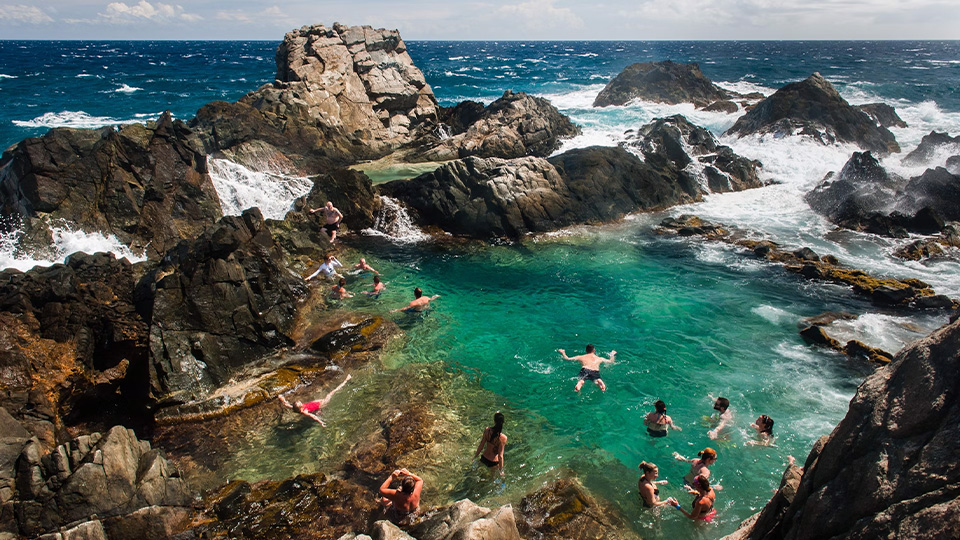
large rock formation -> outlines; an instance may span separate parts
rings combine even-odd
[[[817,72],[804,81],[791,83],[781,88],[771,96],[763,100],[738,120],[726,133],[742,136],[753,134],[771,134],[775,136],[804,135],[824,144],[851,143],[880,154],[901,151],[894,136],[887,128],[879,126],[869,115],[846,102],[831,84]]]
[[[593,103],[594,108],[615,105],[623,105],[634,99],[670,104],[692,103],[700,109],[716,102],[730,99],[731,94],[715,85],[702,73],[697,63],[683,64],[674,62],[669,61],[637,63],[628,66],[602,89]]]
[[[909,231],[924,234],[934,234],[942,231],[946,220],[960,220],[960,208],[955,202],[960,195],[960,176],[952,174],[944,168],[929,169],[919,176],[906,180],[894,174],[889,174],[870,152],[855,152],[839,173],[829,173],[819,185],[806,195],[805,199],[814,210],[842,227],[896,237],[906,237]]]
[[[332,165],[342,165],[383,155],[415,138],[421,125],[435,125],[437,110],[435,97],[419,69],[414,65],[398,32],[367,27],[352,27],[336,24],[332,28],[316,25],[289,32],[278,48],[276,81],[245,96],[236,103],[214,102],[203,107],[191,124],[201,130],[208,152],[220,151],[237,162],[256,165],[269,162],[282,169],[295,168],[310,175]]]
[[[31,537],[87,522],[86,528],[100,531],[101,538],[136,538],[136,531],[151,530],[153,534],[165,530],[169,533],[178,528],[192,512],[188,507],[192,496],[178,471],[159,450],[152,449],[148,442],[138,440],[131,430],[116,425],[104,435],[97,433],[81,436],[46,453],[35,439],[24,444],[16,463],[16,491],[11,500],[4,499],[5,509],[10,505],[13,509],[12,520],[17,530],[9,531]]]
[[[526,495],[514,510],[518,527],[524,538],[535,540],[591,540],[598,539],[621,540],[636,538],[628,531],[622,516],[603,502],[596,499],[587,492],[575,477],[563,477],[550,482],[539,489]]]
[[[182,239],[193,237],[222,216],[218,197],[207,173],[204,152],[191,130],[165,113],[154,125],[130,124],[117,129],[85,130],[60,128],[52,129],[42,137],[26,139],[4,154],[0,162],[0,211],[7,221],[22,221],[28,238],[33,238],[38,248],[52,244],[50,229],[63,220],[83,230],[112,234],[135,251],[157,258]]]
[[[138,286],[138,309],[149,315],[150,377],[152,395],[166,404],[176,404],[204,398],[247,364],[293,342],[290,337],[298,304],[307,291],[302,279],[290,273],[282,263],[282,255],[258,209],[250,209],[241,216],[227,216],[193,241],[184,241],[165,255],[159,267],[145,276]]]
[[[729,191],[761,186],[756,174],[759,163],[736,156],[729,148],[718,145],[709,132],[690,124],[681,116],[656,121],[641,129],[640,138],[625,145],[644,156],[644,160],[622,148],[594,147],[569,151],[548,159],[524,158],[511,160],[470,158],[453,162],[409,181],[396,181],[379,186],[383,193],[400,200],[415,211],[420,225],[434,225],[456,234],[484,238],[492,236],[518,237],[526,233],[550,231],[570,225],[611,221],[638,210],[655,210],[698,200],[711,191]]]
[[[773,500],[763,512],[767,517],[739,538],[762,539],[848,538],[853,539],[893,538],[929,539],[954,538],[960,529],[960,400],[960,321],[956,321],[902,350],[890,366],[878,371],[861,384],[846,416],[824,442],[808,457],[795,495],[784,510],[782,500]]]
[[[946,161],[941,161],[937,163],[930,163],[934,158],[939,157],[948,158],[946,157],[960,156],[960,136],[954,137],[948,136],[950,134],[933,131],[923,137],[918,147],[902,158],[901,163],[910,166],[925,165],[940,165],[946,163]],[[956,174],[960,174],[958,171],[950,171]]]

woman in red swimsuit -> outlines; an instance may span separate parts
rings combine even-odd
[[[692,505],[692,509],[689,513],[685,511],[675,498],[669,498],[668,503],[673,505],[687,517],[693,520],[700,520],[706,522],[712,522],[717,512],[714,507],[715,499],[715,493],[706,477],[699,475],[694,480],[693,485],[694,489],[689,492],[695,496]]]
[[[323,399],[304,403],[299,401],[294,404],[290,404],[282,394],[278,398],[284,406],[297,411],[304,415],[318,422],[324,427],[327,426],[319,416],[320,412],[329,402],[335,393],[344,387],[347,382],[351,379],[351,375],[348,374],[343,382],[333,390]]]

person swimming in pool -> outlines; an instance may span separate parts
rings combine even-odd
[[[362,291],[362,294],[375,297],[379,296],[384,289],[385,285],[381,280],[379,275],[374,275],[373,280],[373,289],[370,291]]]
[[[645,507],[652,508],[668,504],[666,500],[661,501],[659,498],[659,488],[656,487],[657,484],[666,484],[667,480],[661,481],[657,480],[659,469],[655,464],[643,461],[639,464],[638,468],[643,471],[638,483],[638,493],[643,501]]]
[[[585,349],[585,354],[572,357],[568,357],[564,349],[557,349],[564,360],[580,361],[582,367],[578,376],[579,381],[575,387],[575,391],[580,391],[585,381],[595,381],[602,391],[606,391],[606,386],[600,376],[599,369],[601,363],[614,363],[615,359],[616,351],[611,351],[607,360],[595,354],[595,348],[592,344],[588,344]]]
[[[406,307],[391,310],[391,313],[401,311],[407,312],[409,313],[423,311],[428,308],[430,302],[440,297],[440,295],[435,295],[431,297],[424,297],[421,289],[418,286],[414,291],[415,299],[410,302]]]
[[[746,445],[767,446],[772,446],[774,441],[772,430],[774,423],[773,419],[766,415],[760,415],[754,424],[750,426],[757,430],[758,439],[745,442]]]
[[[648,434],[652,437],[665,437],[668,432],[668,426],[678,431],[682,431],[682,429],[675,425],[670,417],[666,413],[666,404],[661,400],[655,401],[655,412],[651,412],[645,417],[644,424],[646,425]]]
[[[345,386],[347,382],[351,379],[351,375],[347,374],[346,378],[340,385],[330,392],[327,396],[320,400],[307,402],[305,403],[298,401],[291,405],[282,394],[277,397],[283,405],[304,415],[318,422],[324,427],[327,426],[319,416],[320,412],[329,402],[334,395]]]

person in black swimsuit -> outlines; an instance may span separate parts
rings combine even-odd
[[[502,430],[505,418],[501,412],[497,411],[494,416],[494,425],[485,429],[475,453],[474,460],[480,455],[480,462],[492,471],[496,467],[502,477],[503,473],[504,464],[504,450],[507,440],[507,436],[502,434]]]
[[[667,501],[661,501],[659,498],[659,490],[655,485],[668,483],[665,481],[657,481],[658,473],[658,468],[655,464],[646,462],[641,462],[638,468],[643,471],[638,483],[638,493],[642,499],[645,507],[651,508],[667,504]]]

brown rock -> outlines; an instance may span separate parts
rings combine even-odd
[[[633,538],[627,533],[620,533],[626,529],[623,519],[611,509],[605,507],[585,491],[577,480],[569,478],[561,478],[524,497],[514,510],[518,526],[523,537],[531,540],[561,539],[580,540]]]

